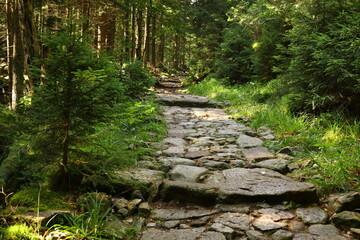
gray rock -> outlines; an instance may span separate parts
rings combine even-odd
[[[347,211],[345,210],[351,211],[355,209],[360,208],[360,193],[358,192],[346,192],[348,193],[343,193],[335,194],[331,195],[327,200],[328,204],[327,204],[328,209],[333,213],[343,211]]]
[[[156,220],[166,221],[171,220],[180,220],[185,219],[198,218],[206,216],[209,216],[218,213],[219,211],[215,209],[211,210],[201,209],[155,209],[152,214],[152,218]]]
[[[294,221],[290,222],[289,226],[289,230],[291,230],[293,232],[300,232],[304,231],[305,227],[305,224],[302,222],[297,221]]]
[[[292,240],[293,238],[293,234],[291,232],[283,230],[279,230],[275,232],[272,236],[272,240]]]
[[[328,239],[335,240],[346,240],[346,238],[341,236],[338,229],[332,225],[314,224],[316,225],[311,225],[308,229],[309,232],[315,240],[330,240]]]
[[[290,220],[294,218],[296,216],[290,212],[276,209],[274,208],[264,208],[262,209],[257,210],[254,212],[256,215],[260,215],[261,217],[265,217],[277,222],[283,220]]]
[[[251,137],[247,135],[243,134],[241,134],[237,140],[238,141],[236,141],[239,146],[239,147],[244,148],[248,148],[259,147],[263,145],[263,141],[260,139],[255,137]]]
[[[213,100],[210,100],[204,97],[186,94],[177,94],[159,93],[158,92],[156,101],[157,101],[168,106],[172,106],[191,107],[202,108],[213,107],[217,107],[221,104]]]
[[[135,219],[132,224],[132,227],[136,228],[137,230],[141,230],[145,225],[146,224],[145,219],[146,218],[141,217],[136,219]]]
[[[228,204],[221,204],[223,205],[218,205],[217,208],[218,208],[223,212],[232,212],[243,213],[248,214],[250,211],[250,206],[239,204],[232,204],[226,205]]]
[[[305,223],[310,224],[322,223],[326,223],[328,219],[328,214],[322,209],[318,207],[312,207],[308,208],[300,208],[296,209],[296,213]]]
[[[260,161],[260,162],[252,164],[252,166],[257,167],[270,169],[279,172],[284,173],[288,172],[288,170],[287,166],[289,163],[289,161],[281,159],[270,159],[268,160]]]
[[[202,217],[198,219],[196,219],[191,222],[191,226],[196,227],[200,227],[205,225],[210,221],[211,217],[209,216],[204,216],[206,217]]]
[[[360,228],[360,213],[348,211],[342,211],[344,212],[337,213],[334,215],[333,215],[331,220],[338,228],[343,229],[356,228]]]
[[[164,201],[179,200],[186,202],[196,203],[207,206],[215,204],[217,199],[217,193],[218,189],[210,185],[203,184],[199,183],[186,182],[182,181],[171,181],[165,180],[162,189],[160,193],[161,197]]]
[[[162,225],[163,227],[168,229],[175,228],[179,226],[181,222],[180,220],[171,220],[169,221],[165,221]]]
[[[275,136],[271,134],[266,135],[262,136],[262,139],[265,140],[274,140],[275,138]]]
[[[172,157],[168,157],[170,158],[165,158],[160,160],[163,166],[168,167],[173,167],[177,165],[183,165],[194,166],[197,164],[192,160],[184,158]]]
[[[293,240],[314,240],[314,239],[311,234],[307,233],[298,233],[294,236]]]
[[[207,151],[192,151],[194,152],[189,152],[185,154],[185,158],[191,159],[195,159],[200,158],[202,157],[211,155],[211,153]]]
[[[269,159],[273,158],[275,156],[271,153],[270,153],[268,149],[264,147],[258,147],[254,148],[244,149],[242,151],[245,159],[248,161],[258,161],[262,160]]]
[[[220,223],[215,222],[215,223],[212,224],[209,230],[210,230],[222,233],[226,238],[227,239],[232,239],[234,232],[235,231],[231,228],[224,225]]]
[[[162,141],[167,145],[181,147],[185,147],[186,143],[186,142],[183,138],[175,137],[170,137],[166,138]]]
[[[262,231],[266,231],[280,229],[286,226],[286,223],[280,222],[276,222],[272,219],[268,217],[264,216],[261,217],[256,219],[252,224],[254,227]]]
[[[183,157],[185,153],[185,148],[183,147],[176,146],[172,146],[167,149],[162,151],[163,154],[171,157]]]
[[[196,240],[226,240],[226,237],[222,234],[217,232],[210,231],[202,233],[200,237]]]
[[[169,176],[171,180],[179,181],[198,182],[201,177],[208,173],[208,169],[201,167],[191,166],[181,165],[177,165],[169,172]]]
[[[229,164],[228,164],[224,162],[208,160],[205,160],[201,162],[201,164],[208,168],[219,169],[228,169],[230,167]]]
[[[258,231],[253,230],[250,230],[246,231],[246,234],[249,240],[268,240],[269,238],[265,236],[265,235]]]
[[[219,223],[225,226],[229,227],[233,229],[240,230],[250,230],[250,224],[253,219],[254,218],[245,214],[235,213],[225,213],[221,215],[214,220],[215,223]]]
[[[235,203],[245,200],[261,200],[284,201],[309,202],[317,202],[318,198],[314,186],[309,183],[298,182],[272,170],[260,168],[253,169],[237,168],[233,168],[216,173],[209,177],[204,183],[219,189],[219,197],[222,201]]]
[[[144,231],[142,235],[141,240],[152,240],[156,239],[157,240],[167,240],[171,239],[176,240],[197,240],[202,234],[206,228],[181,229],[172,229],[169,231],[151,228]]]
[[[143,217],[149,217],[151,213],[151,209],[148,203],[146,202],[144,202],[140,204],[138,208],[138,214]]]
[[[231,165],[235,167],[242,168],[246,166],[246,161],[242,160],[233,160],[232,162],[231,160]]]

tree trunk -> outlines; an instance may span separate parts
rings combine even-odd
[[[131,58],[134,59],[135,59],[136,49],[136,14],[136,9],[133,5],[132,10],[132,21],[131,38]]]
[[[12,30],[12,56],[13,62],[12,67],[9,71],[9,77],[11,85],[11,95],[10,110],[16,110],[20,100],[24,95],[24,74],[25,66],[24,68],[25,61],[24,38],[24,23],[22,18],[24,10],[20,1],[21,0],[13,0],[10,8],[12,17],[10,18],[12,27],[10,31]]]
[[[137,14],[137,43],[136,54],[136,58],[140,60],[142,57],[142,53],[143,29],[143,11],[142,9],[138,9]]]
[[[152,15],[151,17],[152,5],[152,1],[150,0],[150,5],[147,9],[146,24],[146,36],[145,40],[144,61],[144,65],[147,66],[150,61],[150,49],[151,43],[150,45],[151,37],[151,23]]]
[[[155,68],[157,67],[156,58],[156,37],[155,39],[156,33],[156,18],[155,14],[152,14],[152,23],[151,27],[152,27],[151,33],[152,31],[151,46],[151,63]]]

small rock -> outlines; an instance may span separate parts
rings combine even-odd
[[[292,240],[314,240],[314,239],[311,234],[305,233],[297,233]]]
[[[151,209],[148,203],[146,202],[144,202],[140,204],[138,208],[138,214],[143,217],[149,217],[151,213]]]
[[[296,163],[289,163],[291,164],[287,164],[289,165],[287,166],[290,171],[292,171],[300,168],[300,165]]]
[[[258,147],[254,148],[244,149],[242,151],[244,156],[247,161],[258,161],[262,160],[269,159],[273,158],[275,156],[271,153],[270,153],[268,149],[264,147]]]
[[[225,226],[232,228],[232,229],[245,231],[246,230],[250,230],[250,224],[253,219],[254,218],[245,214],[235,213],[229,213],[229,212],[221,215],[214,220],[215,223],[219,223]]]
[[[209,231],[207,232],[202,233],[200,237],[196,239],[199,240],[226,240],[226,238],[223,234],[218,232]]]
[[[268,238],[261,233],[261,232],[253,230],[249,230],[245,232],[247,233],[246,234],[249,240],[267,240]]]
[[[202,161],[201,164],[205,166],[205,167],[217,169],[228,169],[229,167],[229,165],[227,163],[223,162],[208,160],[204,160],[206,161]]]
[[[252,166],[257,167],[270,169],[281,173],[286,173],[288,170],[287,166],[289,163],[289,161],[281,159],[271,159],[267,160],[261,161],[260,162],[252,164]]]
[[[337,227],[341,229],[356,228],[360,228],[360,213],[348,211],[344,211],[342,212],[334,214],[331,220]]]
[[[297,148],[295,147],[296,148],[292,147],[285,147],[283,148],[279,151],[277,152],[280,153],[285,154],[292,155],[294,154],[294,150]]]
[[[229,205],[223,204],[225,205],[218,205],[217,207],[223,212],[232,212],[243,213],[248,214],[250,211],[250,207],[245,205],[239,204],[233,204]]]
[[[163,140],[164,143],[169,145],[172,146],[184,147],[186,145],[186,141],[184,139],[176,137],[168,137]]]
[[[247,148],[258,147],[263,145],[263,141],[261,139],[254,137],[249,136],[244,134],[241,134],[237,140],[237,144],[242,148]]]
[[[357,208],[360,208],[360,192],[356,192],[352,191],[354,192],[341,193],[330,195],[328,199],[327,198],[328,205],[329,206],[327,206],[330,211],[334,213],[342,211],[347,211],[345,210],[351,211]]]
[[[359,238],[360,238],[360,228],[350,228],[350,230],[353,234]]]
[[[232,166],[242,168],[246,166],[246,161],[242,160],[235,160],[231,161],[231,164]]]
[[[162,151],[163,154],[171,157],[183,157],[185,153],[185,151],[184,147],[172,146],[167,149]]]
[[[146,227],[152,228],[150,227],[155,227],[158,225],[154,222],[150,222],[148,223],[147,223]]]
[[[325,211],[318,207],[314,207],[310,208],[300,208],[296,209],[296,213],[305,223],[310,224],[322,223],[326,223],[328,219],[328,215]]]
[[[145,225],[145,218],[140,217],[140,218],[134,220],[132,224],[133,227],[139,230],[141,230]]]
[[[277,231],[272,235],[272,239],[275,240],[292,240],[293,238],[293,234],[291,232],[283,230],[279,230]]]
[[[183,224],[185,223],[179,225],[180,230],[181,229],[190,229],[190,226],[187,224]]]
[[[290,222],[289,226],[289,230],[291,230],[293,232],[300,232],[304,231],[305,227],[305,224],[302,222],[297,221],[294,221]]]
[[[198,182],[200,178],[204,175],[208,173],[208,169],[200,167],[190,166],[180,165],[176,165],[169,173],[170,180],[171,179],[177,181],[197,182]]]
[[[335,226],[331,225],[315,224],[316,225],[311,225],[308,229],[309,233],[313,236],[313,238],[317,240],[317,239],[321,240],[325,239],[338,240],[346,240],[346,238],[339,235],[339,231]]]
[[[234,230],[231,228],[224,225],[220,223],[215,223],[211,225],[210,230],[211,230],[222,233],[223,234],[224,234],[227,239],[232,239],[233,233],[234,235]]]
[[[286,226],[286,223],[280,222],[276,222],[270,218],[266,217],[261,217],[257,219],[251,224],[254,226],[254,227],[262,231],[266,231],[280,229]]]
[[[133,213],[138,206],[139,206],[142,201],[141,199],[135,199],[128,201],[127,208],[128,209],[130,213],[130,215],[132,211]]]
[[[172,221],[167,221],[162,224],[163,227],[168,229],[177,228],[180,224],[181,223],[180,220],[170,220]]]
[[[179,220],[193,218],[198,218],[215,214],[219,212],[219,210],[213,209],[214,210],[198,209],[155,209],[153,212],[152,218],[156,220]]]
[[[200,158],[202,157],[211,155],[211,153],[207,151],[192,151],[194,152],[189,152],[185,154],[185,158],[191,159],[195,159]]]
[[[141,199],[142,201],[146,201],[145,200],[140,190],[134,190],[131,194],[131,199]]]
[[[165,158],[160,160],[160,162],[163,166],[168,167],[173,167],[177,165],[183,165],[194,166],[197,164],[192,160],[184,158],[172,157],[168,157],[170,158]]]
[[[208,216],[203,217],[198,219],[196,219],[191,222],[191,226],[196,227],[200,227],[205,225],[209,222],[211,218]]]

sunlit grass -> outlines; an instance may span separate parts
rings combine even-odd
[[[277,138],[277,142],[273,144],[274,152],[286,146],[297,146],[301,151],[297,153],[297,159],[300,163],[303,159],[310,159],[310,162],[302,167],[302,175],[319,186],[325,191],[341,191],[349,189],[360,190],[360,124],[356,121],[345,121],[344,118],[334,113],[332,114],[328,113],[317,116],[312,116],[304,113],[295,115],[290,112],[287,105],[288,99],[278,96],[277,89],[273,87],[278,83],[270,83],[266,85],[258,83],[248,83],[238,86],[226,86],[220,81],[210,76],[202,82],[194,86],[189,87],[188,91],[191,93],[205,96],[224,103],[226,109],[235,119],[248,120],[248,124],[255,129],[264,126],[270,127]]]

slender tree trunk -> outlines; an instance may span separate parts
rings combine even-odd
[[[155,68],[157,67],[156,58],[156,37],[155,39],[156,33],[156,18],[155,14],[152,14],[152,23],[151,28],[152,26],[151,34],[152,32],[151,43],[151,63]]]
[[[146,24],[146,36],[145,40],[144,61],[144,65],[147,66],[147,65],[150,61],[150,49],[151,43],[150,45],[151,37],[151,23],[152,15],[151,17],[152,5],[152,1],[150,0],[150,5],[147,9]]]
[[[140,60],[142,57],[143,33],[143,10],[139,8],[137,12],[137,43],[136,54],[136,58]]]
[[[131,45],[131,58],[134,59],[135,59],[136,49],[136,9],[133,5],[132,10],[132,22],[131,39],[132,44]]]
[[[23,14],[24,9],[22,7],[20,0],[13,0],[12,11],[12,16],[11,18],[13,34],[12,32],[13,42],[12,49],[13,57],[12,55],[13,60],[12,69],[10,69],[10,73],[11,73],[10,77],[11,87],[11,95],[10,110],[16,110],[20,100],[24,95],[24,74],[25,66],[24,68],[25,61],[24,38],[23,31],[24,33],[24,25],[21,18]]]
[[[8,95],[8,99],[10,110],[11,108],[11,102],[12,98],[11,93],[12,80],[13,62],[13,46],[14,42],[13,33],[14,32],[10,31],[14,29],[14,25],[12,17],[12,11],[13,4],[12,0],[6,0],[6,11],[7,17],[6,21],[7,25],[6,32],[7,30],[7,39],[6,37],[7,43],[7,55],[6,59],[7,59],[8,70],[9,82],[8,84],[10,88]]]
[[[130,18],[131,14],[130,14],[129,10],[126,10],[125,15],[125,20],[124,24],[125,32],[125,54],[126,60],[129,60],[129,58],[131,55],[131,41],[130,24],[131,20]]]
[[[179,68],[179,57],[180,39],[177,32],[175,34],[174,44],[175,44],[174,48],[174,52],[173,63],[174,65],[173,66],[177,71]]]

